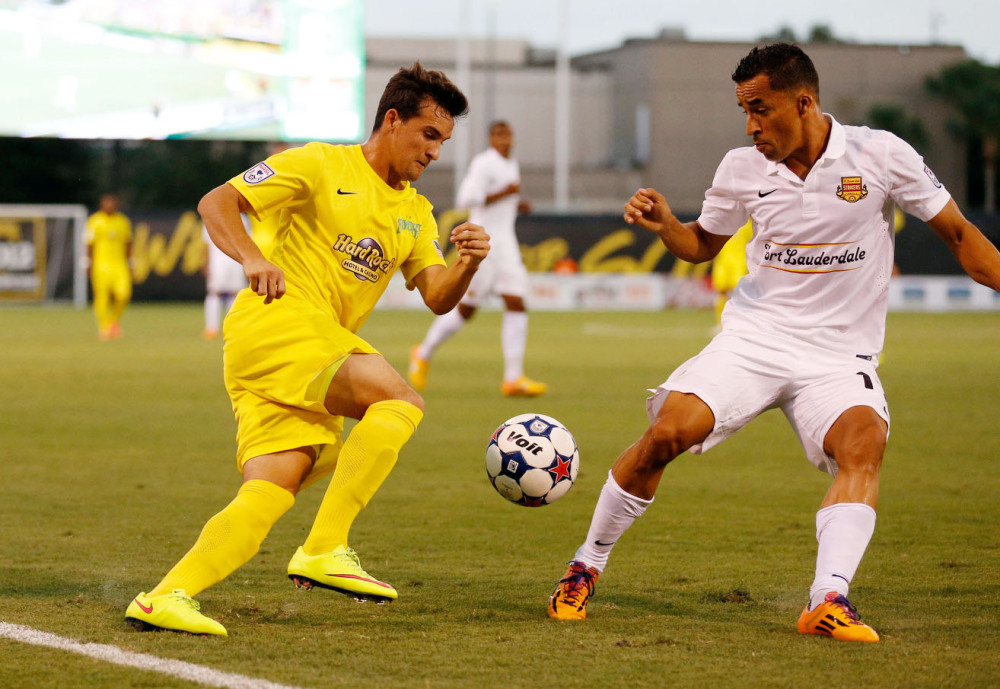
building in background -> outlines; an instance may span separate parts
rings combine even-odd
[[[754,42],[689,42],[676,32],[666,31],[656,39],[629,39],[616,48],[572,57],[570,75],[569,194],[572,212],[617,211],[636,187],[647,184],[664,189],[676,210],[695,214],[725,151],[748,143],[729,75]],[[456,129],[456,137],[467,134],[471,140],[465,145],[448,142],[439,163],[420,180],[421,190],[440,208],[450,206],[454,193],[455,165],[486,144],[483,133],[491,119],[506,119],[518,132],[523,184],[543,213],[555,197],[556,85],[556,52],[536,49],[523,40],[469,40],[469,84],[463,84],[471,104],[469,118]],[[804,44],[822,77],[821,105],[845,124],[866,124],[871,106],[892,104],[920,117],[929,137],[924,157],[961,203],[966,196],[966,152],[944,130],[949,107],[926,96],[924,78],[968,57],[962,47],[945,45],[899,46],[838,43]],[[371,122],[377,103],[377,84],[385,83],[391,73],[417,59],[454,77],[459,71],[459,43],[454,39],[427,40],[377,38],[366,42],[366,122]]]

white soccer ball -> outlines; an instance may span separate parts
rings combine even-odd
[[[494,432],[486,450],[486,470],[492,485],[505,499],[520,505],[535,507],[552,503],[567,493],[576,479],[579,468],[579,452],[574,438],[564,425],[552,417],[528,412],[509,419]]]

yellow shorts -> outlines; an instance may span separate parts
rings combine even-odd
[[[95,262],[91,269],[91,278],[92,288],[95,295],[111,295],[121,301],[127,301],[131,298],[132,290],[132,277],[131,272],[127,264],[123,262]]]
[[[309,446],[324,446],[304,485],[311,483],[333,468],[340,449],[344,418],[328,413],[323,403],[332,378],[348,355],[355,353],[379,354],[373,347],[337,322],[332,316],[291,293],[265,306],[261,297],[248,290],[242,290],[224,322],[224,378],[237,420],[237,463],[241,471],[245,462],[253,457]]]

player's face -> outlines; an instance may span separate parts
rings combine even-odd
[[[490,136],[490,145],[498,151],[505,158],[509,157],[513,146],[513,137],[512,130],[507,125],[496,125],[491,129]]]
[[[753,138],[754,147],[770,161],[775,162],[783,161],[805,144],[803,112],[801,94],[794,90],[778,91],[771,89],[769,76],[759,75],[752,79],[736,84],[736,99],[746,115],[746,133]]]
[[[104,195],[100,200],[100,207],[101,211],[107,214],[114,214],[117,210],[117,198],[112,195]]]
[[[428,98],[421,107],[416,115],[405,121],[395,117],[390,124],[390,134],[392,142],[391,167],[401,180],[412,182],[418,179],[431,162],[439,158],[442,144],[451,137],[454,125],[454,121],[447,111]]]

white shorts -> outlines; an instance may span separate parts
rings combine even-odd
[[[695,394],[710,407],[715,417],[715,428],[704,441],[689,450],[697,455],[704,452],[728,438],[765,410],[779,407],[791,423],[811,463],[832,476],[837,472],[836,461],[823,450],[825,435],[843,412],[854,406],[870,406],[889,425],[890,419],[884,392],[876,371],[877,361],[834,352],[786,338],[757,333],[734,333],[723,331],[698,354],[680,366],[647,400],[647,413],[652,424],[670,391]]]
[[[234,295],[248,285],[248,281],[240,264],[214,246],[210,246],[208,264],[208,274],[206,280],[206,289],[209,293]]]
[[[461,303],[478,308],[491,294],[515,296],[524,299],[528,293],[528,274],[519,253],[500,253],[488,255],[480,264]]]

